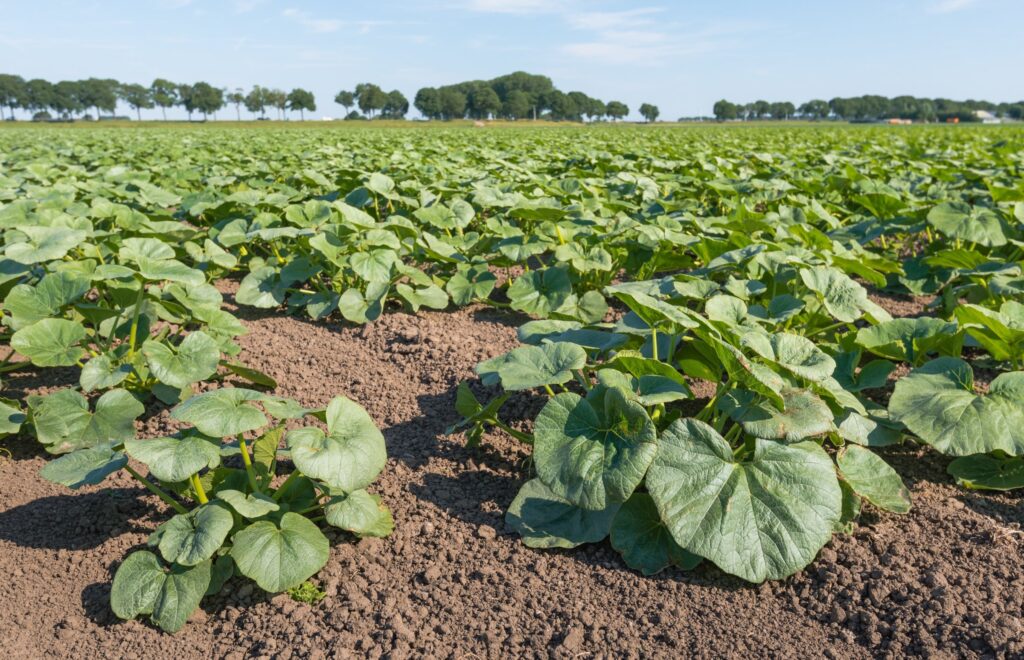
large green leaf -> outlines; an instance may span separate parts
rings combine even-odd
[[[954,311],[958,321],[966,328],[966,332],[996,359],[1002,361],[1019,360],[1024,354],[1024,305],[1012,300],[1003,303],[999,311],[988,309],[977,305],[967,304],[958,305]]]
[[[910,494],[897,472],[882,459],[869,449],[856,445],[847,445],[838,452],[836,460],[842,476],[852,487],[856,493],[877,507],[897,513],[908,513],[911,506]]]
[[[955,459],[949,465],[947,470],[950,475],[956,478],[958,484],[964,487],[972,489],[1004,491],[1018,488],[1024,488],[1024,457],[1015,457],[997,456],[986,454],[976,454]]]
[[[797,335],[785,333],[769,334],[759,331],[744,333],[741,338],[741,345],[751,348],[758,355],[795,375],[808,380],[818,382],[830,377],[835,369],[836,365],[834,360],[807,338]]]
[[[612,547],[620,553],[628,566],[646,575],[653,575],[673,564],[687,571],[699,564],[702,558],[687,551],[676,543],[667,527],[661,519],[653,500],[648,493],[635,492],[621,507],[612,522],[610,533]]]
[[[168,569],[162,565],[156,555],[147,551],[137,551],[128,556],[116,572],[111,590],[111,608],[117,616],[123,619],[131,619],[141,615],[150,615],[152,622],[168,633],[176,632],[182,628],[191,614],[199,605],[208,588],[211,578],[211,567],[209,561],[190,567],[172,566]]]
[[[919,364],[931,353],[938,353],[944,355],[959,355],[962,345],[962,337],[957,332],[956,324],[933,318],[898,318],[880,324],[859,329],[856,336],[857,344],[867,350],[882,357]]]
[[[781,392],[785,408],[780,411],[773,405],[749,390],[733,389],[720,399],[719,408],[742,426],[745,433],[759,438],[785,440],[791,442],[823,435],[833,430],[833,415],[827,404],[818,396],[805,389],[788,389]]]
[[[124,381],[133,370],[130,364],[118,364],[109,354],[95,356],[85,363],[80,374],[79,382],[82,388],[86,392],[114,387]]]
[[[69,453],[47,463],[40,471],[40,475],[50,481],[61,484],[73,489],[102,482],[106,477],[126,466],[128,460],[123,451],[115,451],[112,444],[105,444],[94,447],[82,449]]]
[[[160,527],[159,551],[166,561],[184,566],[193,566],[211,559],[224,543],[234,524],[234,519],[231,513],[225,506],[215,502],[200,506],[187,514],[177,514]]]
[[[327,407],[326,418],[328,430],[326,434],[318,428],[308,427],[294,430],[288,433],[287,440],[296,467],[309,477],[322,481],[335,489],[348,493],[364,488],[374,481],[383,469],[387,459],[384,438],[364,408],[349,399],[340,396],[334,398]]]
[[[1003,230],[1003,223],[997,211],[982,207],[973,207],[962,201],[942,202],[930,210],[927,217],[927,222],[948,237],[976,243],[985,246],[1001,246],[1006,244],[1007,240]]]
[[[657,455],[647,475],[646,484],[664,522],[680,546],[715,563],[724,570],[752,582],[786,577],[808,565],[830,537],[841,516],[842,494],[829,454],[812,441],[787,445],[757,439],[754,452],[745,460],[737,461],[730,446],[711,426],[694,419],[675,420],[662,434]]]
[[[172,410],[172,418],[192,424],[202,433],[209,436],[222,438],[236,435],[263,427],[267,424],[267,419],[263,412],[253,406],[251,402],[259,402],[267,396],[257,391],[240,388],[220,388],[191,397]]]
[[[507,292],[512,309],[542,317],[546,317],[563,305],[573,291],[567,269],[558,267],[524,273],[510,285]]]
[[[330,525],[353,533],[361,537],[386,537],[394,530],[394,522],[390,512],[377,495],[373,495],[364,490],[358,490],[350,493],[332,496],[324,507],[325,518]]]
[[[281,508],[272,498],[260,493],[247,494],[241,491],[230,489],[216,491],[216,497],[227,503],[241,516],[251,519],[259,518]]]
[[[173,437],[164,437],[148,439],[130,439],[125,442],[125,449],[131,457],[145,464],[156,478],[166,483],[175,483],[183,481],[205,468],[213,468],[219,465],[221,455],[219,442],[215,439],[204,436],[191,430],[186,430]]]
[[[897,382],[889,404],[891,419],[903,424],[920,439],[946,454],[960,456],[1001,450],[1011,455],[1024,455],[1024,372],[1003,373],[992,380],[987,394],[976,393],[973,388],[973,371],[968,363],[957,358],[943,357],[932,360]]]
[[[576,506],[559,497],[539,479],[534,478],[524,484],[509,507],[505,517],[507,524],[521,535],[526,546],[540,548],[572,548],[585,543],[597,543],[608,535],[613,519],[621,506],[620,502],[612,502],[602,509],[590,510]]]
[[[475,371],[484,378],[489,374],[496,374],[505,390],[512,391],[531,389],[548,385],[561,384],[573,379],[573,371],[584,368],[587,357],[586,351],[578,345],[566,342],[544,343],[539,346],[523,346],[501,356],[481,363]]]
[[[645,409],[616,388],[606,389],[594,390],[592,401],[571,393],[562,393],[549,400],[536,419],[534,457],[539,477],[557,496],[580,507],[593,510],[604,510],[612,503],[626,501],[640,483],[657,450],[656,429]]]
[[[37,366],[46,367],[69,366],[75,365],[87,352],[78,344],[87,337],[86,329],[78,322],[65,319],[47,318],[19,330],[12,335],[10,342],[11,348],[28,358]]]
[[[32,396],[28,397],[37,438],[46,448],[48,452],[58,454],[112,442],[123,442],[135,436],[134,420],[145,412],[144,406],[127,391],[119,389],[111,390],[105,393],[96,401],[95,412],[90,412],[88,400],[80,393],[70,389],[63,389],[45,396]]]
[[[3,307],[11,316],[4,321],[13,329],[17,330],[49,317],[57,315],[64,307],[82,298],[91,287],[90,280],[76,273],[61,272],[46,274],[36,286],[20,284],[12,288],[3,301]]]
[[[283,515],[278,523],[267,521],[257,521],[233,535],[231,554],[240,573],[253,580],[265,591],[277,593],[297,586],[319,571],[326,563],[329,555],[329,542],[316,525],[299,514],[288,512]]]
[[[868,299],[867,292],[862,286],[838,269],[820,266],[800,270],[801,279],[810,290],[818,294],[827,311],[839,321],[852,322],[860,318],[866,312],[876,321],[880,322],[892,318],[889,314]]]
[[[86,232],[64,227],[34,226],[21,226],[17,229],[25,234],[28,240],[24,242],[12,243],[6,246],[4,257],[22,264],[32,264],[41,263],[63,258],[70,250],[78,246],[87,236]]]
[[[163,383],[176,388],[183,388],[195,382],[209,378],[216,372],[220,359],[220,350],[216,341],[202,331],[196,331],[189,334],[176,348],[154,340],[148,340],[143,344],[142,351],[146,357],[148,366],[154,376]]]

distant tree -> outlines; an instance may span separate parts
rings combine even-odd
[[[801,115],[810,119],[819,120],[828,117],[830,110],[828,103],[820,99],[814,99],[804,103],[799,106],[798,110]]]
[[[660,110],[657,106],[647,103],[643,103],[639,109],[641,116],[643,116],[648,123],[655,121],[660,114]]]
[[[409,110],[409,102],[402,92],[396,89],[386,94],[386,101],[383,107],[383,112],[384,116],[390,119],[403,119]]]
[[[256,117],[263,117],[265,112],[265,108],[267,104],[266,92],[269,91],[257,85],[246,95],[244,102],[245,107]]]
[[[308,110],[313,113],[316,109],[315,98],[312,92],[299,88],[291,90],[287,97],[288,108],[293,111],[300,110],[300,117],[304,122],[304,111]]]
[[[764,100],[756,100],[751,104],[752,118],[757,119],[763,119],[771,116],[771,104]]]
[[[443,113],[438,89],[426,87],[419,90],[414,99],[413,105],[423,116],[429,119],[437,119],[441,117]]]
[[[226,94],[226,101],[236,106],[236,119],[240,122],[240,108],[245,102],[245,95],[242,88],[236,88],[234,91]]]
[[[795,113],[796,110],[794,105],[790,102],[776,102],[770,104],[769,114],[773,119],[780,120],[786,120]]]
[[[154,107],[154,102],[152,98],[150,89],[140,84],[133,83],[121,85],[119,89],[119,94],[122,100],[137,112],[137,120],[141,121],[141,108],[150,109]]]
[[[268,105],[276,109],[278,119],[286,119],[287,99],[287,94],[282,90],[278,89],[266,90],[265,97]]]
[[[191,93],[191,102],[194,110],[201,112],[206,120],[208,116],[214,114],[224,106],[224,91],[205,82],[198,82],[192,86]]]
[[[505,117],[517,120],[527,118],[530,114],[532,106],[530,97],[526,92],[517,89],[509,92],[507,97],[502,106],[502,113]]]
[[[166,109],[179,104],[180,100],[178,96],[178,86],[174,83],[168,80],[159,78],[154,80],[150,87],[152,99],[155,104],[161,108],[163,118],[166,122]]]
[[[68,118],[84,110],[82,99],[82,83],[78,81],[70,81],[64,80],[53,85],[49,106],[57,117]]]
[[[441,112],[441,116],[446,120],[461,118],[465,117],[467,100],[465,95],[454,88],[447,87],[440,90],[439,95],[439,101]]]
[[[372,118],[375,112],[382,110],[387,101],[387,94],[377,85],[370,83],[361,83],[355,87],[355,98],[358,104],[359,109],[368,116]]]
[[[487,119],[493,115],[497,115],[501,110],[502,105],[501,100],[496,92],[489,86],[485,83],[481,82],[474,85],[470,91],[467,98],[467,102],[470,115],[476,119]]]
[[[589,115],[589,111],[592,107],[594,99],[582,92],[578,91],[571,91],[566,94],[573,104],[575,111],[574,119],[578,121],[582,121],[583,115]]]
[[[588,116],[591,121],[595,121],[600,119],[605,116],[607,107],[605,103],[599,99],[590,98],[587,107],[584,111],[584,114]]]
[[[54,87],[50,82],[43,79],[31,79],[25,85],[23,91],[24,97],[18,104],[33,114],[44,111],[51,106],[53,102],[54,92]]]
[[[180,105],[185,109],[188,114],[189,121],[192,121],[192,114],[196,109],[196,108],[193,96],[193,86],[189,84],[178,84],[176,88],[176,96],[178,105]]]
[[[570,121],[577,120],[579,116],[579,110],[571,98],[566,94],[558,90],[553,90],[542,97],[541,104],[549,110],[551,118],[557,121]]]
[[[346,115],[349,115],[349,110],[355,103],[355,97],[353,92],[342,90],[337,93],[334,99],[334,102],[344,107]]]
[[[19,100],[24,94],[25,82],[22,77],[10,74],[0,74],[0,120],[4,119],[3,112],[3,107],[6,106],[10,109],[10,118],[14,119],[14,111],[19,105]]]
[[[719,121],[734,120],[738,118],[740,109],[737,105],[724,99],[723,99],[716,102],[713,107],[713,114]]]
[[[79,82],[79,100],[85,108],[91,107],[96,110],[97,120],[100,115],[100,111],[104,110],[111,114],[115,113],[117,101],[117,91],[120,85],[117,80],[90,78]]]
[[[605,114],[615,120],[619,120],[625,117],[629,114],[629,110],[628,106],[621,102],[617,101],[610,101],[607,105]]]

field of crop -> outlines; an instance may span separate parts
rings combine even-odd
[[[1024,129],[1012,127],[684,126],[527,127],[411,126],[0,127],[0,573],[0,639],[13,657],[591,656],[1024,656]]]

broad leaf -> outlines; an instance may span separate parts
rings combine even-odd
[[[36,436],[50,453],[64,453],[111,442],[119,443],[134,437],[134,420],[145,412],[144,406],[125,390],[116,389],[104,393],[96,402],[94,412],[90,412],[88,400],[82,394],[70,389],[64,389],[45,396],[29,396],[28,402],[32,412]]]
[[[117,616],[123,619],[131,619],[143,614],[150,615],[152,622],[168,633],[176,632],[182,628],[191,614],[199,605],[211,581],[211,567],[208,561],[191,567],[173,566],[168,569],[162,565],[156,555],[147,551],[137,551],[128,556],[116,572],[111,590],[111,608]]]
[[[897,513],[908,513],[911,506],[910,495],[901,478],[892,467],[870,450],[856,445],[849,445],[842,448],[837,455],[837,463],[843,478],[850,484],[856,493],[879,508]]]
[[[19,330],[12,335],[10,342],[11,348],[28,358],[37,366],[46,367],[69,366],[75,365],[86,353],[78,344],[87,337],[86,329],[77,321],[54,318],[47,318]]]
[[[172,410],[172,418],[192,424],[203,434],[213,437],[224,437],[233,436],[263,427],[267,424],[267,419],[263,412],[253,406],[251,402],[262,401],[266,395],[257,391],[240,388],[220,388],[191,397]]]
[[[182,482],[205,468],[213,468],[219,465],[221,456],[220,445],[215,439],[203,436],[191,430],[186,430],[174,437],[164,437],[148,439],[130,439],[125,442],[125,449],[131,457],[145,464],[156,478],[167,483]]]
[[[636,492],[621,506],[612,523],[610,534],[612,547],[620,553],[628,566],[646,575],[653,575],[672,565],[688,570],[699,564],[702,558],[687,551],[676,543],[668,529],[662,521],[651,496],[647,493]]]
[[[324,511],[327,523],[333,526],[353,533],[361,537],[386,537],[394,530],[394,522],[390,512],[377,495],[372,495],[363,490],[358,490],[350,493],[332,496],[325,506]]]
[[[969,489],[1004,491],[1019,488],[1024,488],[1024,457],[1004,457],[985,454],[976,454],[955,459],[949,465],[947,470],[950,475],[956,478],[958,484]]]
[[[278,524],[270,521],[255,522],[234,535],[232,548],[230,553],[240,573],[254,580],[260,588],[272,593],[280,592],[297,586],[319,571],[326,563],[329,555],[329,542],[316,525],[299,514],[287,512],[281,518]]]
[[[80,449],[49,462],[40,470],[40,475],[51,482],[58,483],[76,490],[82,486],[100,484],[108,476],[124,467],[128,460],[123,451],[115,451],[110,443],[90,448]]]
[[[146,356],[149,369],[158,380],[172,387],[183,388],[195,382],[207,379],[216,372],[220,359],[220,350],[217,343],[208,335],[201,331],[195,331],[186,336],[179,346],[173,348],[163,343],[148,339],[143,345],[142,352]]]
[[[327,407],[326,418],[328,430],[326,434],[318,428],[308,427],[294,430],[288,433],[287,440],[295,465],[301,472],[314,479],[322,481],[335,489],[348,493],[364,488],[374,481],[384,467],[387,459],[384,438],[372,419],[362,407],[347,398],[339,396],[334,398]]]
[[[234,524],[234,519],[230,511],[224,506],[218,503],[210,503],[199,507],[187,514],[178,514],[162,525],[158,550],[166,561],[184,566],[193,566],[209,560],[222,546]]]
[[[509,507],[505,517],[507,524],[521,535],[526,546],[538,548],[572,548],[585,543],[597,543],[608,535],[613,520],[621,505],[617,502],[610,503],[605,509],[589,510],[574,505],[559,497],[540,480],[535,478],[525,483]]]

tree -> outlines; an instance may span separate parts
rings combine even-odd
[[[245,96],[244,103],[245,107],[255,116],[263,117],[267,103],[266,92],[269,91],[257,85]]]
[[[430,119],[439,119],[442,115],[442,109],[439,92],[436,88],[420,88],[415,97],[413,105],[424,117]]]
[[[53,110],[55,115],[63,118],[67,118],[85,110],[81,99],[82,91],[82,84],[78,81],[60,81],[53,85],[50,97],[49,107]]]
[[[485,83],[480,82],[474,85],[471,90],[467,99],[470,115],[476,119],[487,119],[492,115],[497,115],[500,111],[502,106],[501,101],[497,93],[489,86]]]
[[[205,82],[197,82],[191,89],[191,101],[193,109],[202,113],[205,121],[210,114],[214,114],[224,106],[224,91]]]
[[[441,115],[445,120],[450,120],[458,118],[462,118],[465,116],[467,99],[465,95],[454,88],[448,87],[440,89],[439,95],[439,100]]]
[[[780,120],[787,120],[790,116],[794,114],[796,110],[794,105],[790,102],[776,102],[770,104],[769,114],[773,119]]]
[[[120,87],[119,92],[120,97],[132,108],[136,111],[138,120],[141,121],[141,108],[151,109],[155,106],[151,94],[150,89],[137,83],[132,84],[125,84]]]
[[[240,120],[240,106],[245,103],[245,95],[242,88],[236,88],[233,92],[227,93],[226,98],[227,102],[236,106],[236,117],[239,122]]]
[[[713,113],[718,121],[734,120],[738,118],[739,114],[739,106],[724,99],[721,99],[714,104],[713,109]]]
[[[639,109],[641,116],[643,116],[648,123],[655,121],[660,114],[660,110],[657,106],[647,103],[643,103]]]
[[[299,88],[291,90],[287,97],[288,108],[293,111],[300,110],[300,117],[304,122],[304,111],[308,110],[313,113],[316,109],[315,98],[312,92]]]
[[[525,118],[529,116],[532,106],[530,98],[526,92],[517,89],[510,91],[502,106],[502,114],[508,118],[517,120]]]
[[[10,118],[13,119],[15,110],[19,105],[19,100],[24,94],[25,82],[20,76],[8,74],[0,74],[0,120],[3,120],[3,106],[7,106],[10,110]]]
[[[402,92],[396,89],[386,94],[387,99],[383,107],[384,116],[390,119],[403,119],[409,110],[409,102]]]
[[[614,119],[619,120],[625,117],[629,114],[629,109],[627,105],[618,101],[610,101],[607,105],[605,114]]]
[[[166,122],[166,108],[172,107],[180,103],[180,99],[178,95],[178,86],[174,83],[168,80],[159,78],[154,80],[150,87],[152,99],[155,104],[161,108],[163,118]]]
[[[334,99],[334,102],[344,107],[346,115],[349,115],[349,110],[355,103],[355,97],[353,92],[342,90],[337,93]]]
[[[275,108],[279,119],[286,119],[285,111],[287,107],[287,95],[284,91],[277,89],[265,90],[265,98],[268,105]]]
[[[361,83],[355,87],[355,97],[361,110],[371,118],[375,111],[381,110],[387,101],[387,96],[379,86],[371,83]]]
[[[193,86],[188,84],[178,84],[176,90],[176,96],[179,104],[185,109],[188,114],[189,121],[192,121],[192,113],[196,110],[193,97]]]
[[[48,81],[41,79],[31,79],[25,84],[23,92],[25,97],[19,102],[20,106],[33,113],[43,111],[50,107],[53,102],[54,92],[54,86]]]
[[[116,111],[117,91],[120,85],[116,80],[91,78],[84,81],[79,81],[79,100],[84,108],[92,107],[96,110],[97,120],[100,115],[100,111],[104,110],[112,114]]]
[[[813,99],[800,105],[798,110],[801,115],[810,119],[819,120],[828,117],[830,110],[828,102],[820,99]]]
[[[576,91],[570,91],[567,95],[570,101],[572,102],[575,109],[575,115],[574,119],[578,121],[582,120],[582,116],[585,114],[589,115],[589,111],[592,107],[593,100],[589,96],[582,92]]]

